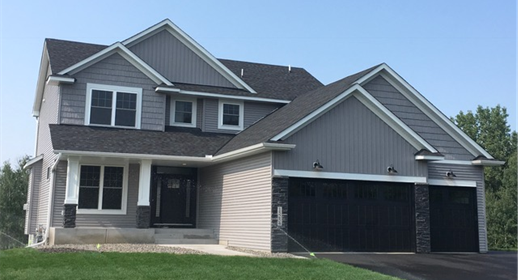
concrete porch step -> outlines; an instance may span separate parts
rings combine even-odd
[[[156,228],[154,236],[155,244],[218,244],[218,242],[215,238],[213,230],[209,229],[181,228],[174,229],[170,228]]]

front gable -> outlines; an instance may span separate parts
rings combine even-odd
[[[205,85],[222,87],[237,88],[233,84],[217,71],[197,54],[183,43],[167,30],[162,30],[152,36],[130,47],[130,50],[167,78],[174,83],[181,83]]]
[[[323,171],[331,172],[386,175],[388,166],[392,165],[399,171],[398,175],[407,176],[426,176],[426,163],[415,160],[414,155],[418,150],[383,120],[374,113],[355,96],[350,96],[335,107],[284,140],[284,143],[295,144],[296,148],[290,151],[275,154],[274,163],[275,169],[308,171],[312,171],[312,163],[318,160],[324,167]]]

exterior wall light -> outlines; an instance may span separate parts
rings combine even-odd
[[[318,160],[314,162],[313,165],[313,169],[317,171],[319,171],[323,169],[324,167],[320,164],[319,160]]]

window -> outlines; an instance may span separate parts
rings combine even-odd
[[[178,126],[196,127],[196,100],[179,100],[171,99],[171,110],[170,125]]]
[[[234,102],[220,101],[219,106],[219,111],[218,128],[220,129],[243,130],[243,108],[244,106],[242,102]]]
[[[140,122],[142,89],[137,88],[121,87],[93,84],[87,84],[87,95],[85,120],[85,124],[90,125],[113,126],[121,127],[140,128]]]
[[[79,211],[84,210],[101,210],[114,213],[113,210],[125,211],[124,207],[125,203],[125,168],[118,166],[108,166],[86,165],[82,165],[80,169],[79,188],[78,207]]]

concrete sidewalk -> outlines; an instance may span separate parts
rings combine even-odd
[[[173,245],[161,245],[159,246],[172,247],[176,247],[194,250],[200,251],[209,254],[213,255],[230,256],[252,256],[257,257],[257,256],[253,254],[235,251],[227,249],[226,246],[222,245],[212,244],[187,245],[179,244],[175,244]]]

